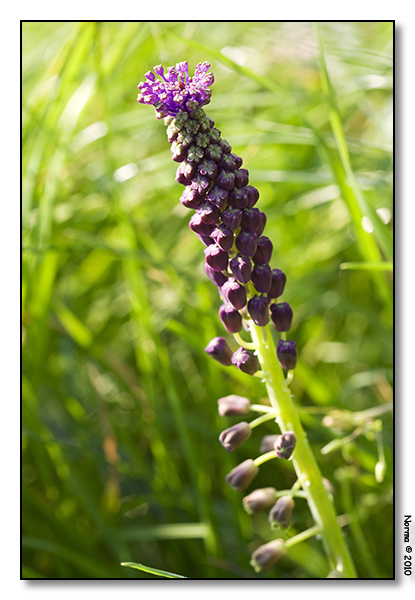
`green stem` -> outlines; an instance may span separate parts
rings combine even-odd
[[[323,485],[321,473],[299,418],[297,409],[292,399],[289,388],[284,384],[284,376],[276,355],[276,349],[269,329],[264,341],[263,328],[251,324],[251,330],[252,340],[257,348],[257,353],[262,369],[270,401],[274,409],[280,413],[277,421],[282,432],[293,431],[296,436],[296,445],[292,461],[298,478],[304,479],[303,488],[306,493],[308,503],[318,530],[321,535],[331,569],[341,570],[344,577],[351,578],[357,578],[356,571],[340,528],[337,522],[337,516],[327,491]]]

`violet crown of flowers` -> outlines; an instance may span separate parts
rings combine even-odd
[[[156,115],[159,119],[169,116],[176,116],[179,111],[191,112],[204,105],[209,104],[212,91],[208,88],[214,83],[214,75],[209,71],[210,65],[207,61],[198,64],[195,69],[194,76],[190,78],[188,68],[188,61],[178,63],[173,67],[167,67],[167,73],[161,65],[155,66],[153,70],[162,79],[157,79],[152,71],[145,73],[146,81],[138,84],[139,91],[138,102],[154,106],[156,110]]]

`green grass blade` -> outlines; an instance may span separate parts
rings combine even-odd
[[[339,268],[343,270],[367,270],[388,271],[393,271],[393,262],[348,262],[346,263],[341,263]]]
[[[146,566],[138,563],[130,562],[121,562],[121,566],[125,567],[129,567],[135,569],[154,575],[167,578],[187,578],[187,577],[177,574],[166,571],[161,570]]]

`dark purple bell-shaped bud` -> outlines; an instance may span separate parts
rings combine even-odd
[[[223,304],[219,309],[219,316],[226,330],[230,333],[238,333],[242,328],[242,318],[240,314],[232,305],[228,304]]]
[[[247,169],[239,169],[235,171],[235,187],[239,188],[243,188],[244,187],[248,184],[249,180],[249,175]]]
[[[207,275],[213,283],[217,286],[221,288],[226,282],[228,278],[225,274],[219,271],[216,271],[210,267],[206,262],[204,266],[205,271]]]
[[[260,222],[260,211],[256,208],[246,208],[243,210],[243,214],[241,222],[241,228],[245,231],[250,231],[255,233],[259,226]]]
[[[274,444],[275,451],[278,458],[283,458],[290,461],[296,445],[296,436],[294,432],[288,431],[279,436],[278,437]]]
[[[237,229],[240,225],[242,217],[242,210],[238,209],[229,206],[224,210],[222,211],[221,216],[222,221],[225,226],[233,231]]]
[[[228,263],[228,254],[218,246],[215,244],[209,246],[204,250],[206,262],[213,270],[218,271],[223,271],[227,269]]]
[[[233,189],[234,185],[235,177],[234,173],[231,171],[225,171],[224,169],[220,168],[217,175],[215,179],[215,184],[229,191]]]
[[[208,236],[210,235],[214,228],[214,224],[208,224],[203,222],[200,214],[196,213],[191,217],[189,222],[189,226],[192,231],[197,234]]]
[[[285,332],[290,330],[292,322],[293,317],[293,313],[291,308],[289,304],[285,302],[277,304],[272,304],[270,308],[271,312],[271,319],[277,331],[281,332]]]
[[[260,368],[259,362],[256,356],[251,352],[241,347],[234,353],[232,359],[232,363],[236,366],[242,371],[250,375],[254,375]]]
[[[297,355],[296,342],[289,340],[285,341],[283,340],[279,340],[277,348],[277,356],[280,364],[283,369],[290,370],[294,369],[296,365],[297,359]]]
[[[248,310],[251,318],[256,325],[261,326],[265,326],[269,321],[269,309],[268,302],[266,297],[259,296],[255,296],[248,301]]]
[[[235,278],[242,283],[247,283],[251,280],[252,267],[251,260],[247,257],[239,254],[230,261],[230,268]]]
[[[267,487],[269,488],[264,488],[255,490],[251,493],[243,498],[243,504],[244,508],[249,515],[253,515],[265,510],[267,510],[272,507],[275,502],[276,494],[276,489],[272,487]]]
[[[286,275],[279,269],[272,269],[272,279],[271,288],[268,294],[268,298],[271,299],[280,297],[283,294],[286,282]]]
[[[270,291],[272,280],[272,272],[269,264],[263,265],[256,264],[253,269],[251,277],[251,280],[256,290],[260,293],[266,293]]]
[[[287,495],[280,497],[271,509],[269,513],[269,522],[272,529],[278,528],[282,528],[286,529],[290,523],[295,503],[292,497]]]
[[[188,185],[183,192],[180,198],[180,202],[187,208],[192,209],[196,209],[202,206],[204,198],[199,194],[197,190],[193,189]]]
[[[197,191],[200,195],[204,197],[206,194],[209,187],[211,183],[211,181],[208,177],[204,176],[200,173],[197,173],[193,179],[191,184],[191,188]]]
[[[246,489],[256,476],[259,472],[259,468],[255,465],[253,459],[247,459],[232,470],[226,477],[226,481],[231,487],[237,491],[242,491]]]
[[[252,208],[255,205],[259,198],[259,194],[258,190],[251,185],[248,185],[244,188],[247,190],[248,194],[248,208]]]
[[[216,243],[215,242],[210,236],[208,236],[196,233],[196,235],[201,242],[206,246],[209,246]]]
[[[231,349],[228,344],[225,338],[221,337],[214,337],[209,343],[205,349],[205,352],[224,366],[229,366],[232,364],[231,359],[233,354]]]
[[[207,199],[213,204],[217,206],[220,210],[224,207],[226,203],[228,198],[229,192],[223,188],[219,187],[218,185],[214,185],[207,195]]]
[[[245,287],[238,282],[235,278],[229,278],[226,282],[221,289],[221,291],[225,298],[236,310],[240,310],[245,306],[246,302],[246,292]]]
[[[234,153],[226,153],[228,154],[223,154],[221,159],[219,163],[219,167],[220,167],[227,171],[234,171],[238,168],[237,166],[237,162],[235,159],[235,155],[232,154]]]
[[[218,167],[215,161],[207,159],[203,159],[199,165],[198,166],[198,170],[201,174],[202,175],[207,177],[210,179],[214,179],[215,175],[216,177]]]
[[[219,219],[220,215],[220,211],[218,207],[214,205],[207,201],[206,201],[197,209],[197,213],[200,214],[201,218],[204,223],[211,224],[217,223]]]
[[[244,188],[240,189],[235,187],[229,194],[228,202],[232,207],[240,209],[244,209],[248,204],[248,194]]]
[[[241,231],[239,235],[237,236],[236,241],[236,246],[238,250],[242,255],[246,256],[251,257],[255,254],[257,247],[257,236],[254,232],[249,232]]]
[[[219,142],[222,152],[226,154],[230,153],[232,149],[231,146],[227,140],[223,138],[221,138]]]
[[[248,398],[242,397],[237,395],[231,394],[231,395],[218,399],[218,412],[221,417],[228,416],[235,416],[246,415],[250,412],[250,408],[251,404]]]
[[[231,153],[231,155],[235,162],[237,170],[238,169],[240,168],[243,162],[242,158],[238,156],[234,153]]]
[[[260,451],[259,449],[260,454],[264,454],[271,451],[275,449],[274,445],[277,440],[281,436],[277,434],[274,435],[267,435],[262,438],[260,446]]]
[[[261,546],[252,554],[250,563],[256,572],[266,571],[272,567],[280,558],[284,556],[286,549],[283,539],[277,539]]]
[[[262,234],[264,230],[266,223],[267,219],[265,213],[261,212],[259,213],[260,219],[260,223],[256,231],[258,237],[260,237]]]
[[[234,236],[233,232],[222,224],[220,224],[214,229],[211,234],[210,234],[212,238],[223,250],[228,251],[232,248],[234,240]]]
[[[252,430],[248,423],[244,422],[240,422],[221,432],[219,440],[222,445],[228,452],[232,452],[236,449],[240,447],[247,439],[249,439],[252,433]]]
[[[257,251],[253,257],[253,261],[257,264],[261,264],[263,265],[268,264],[271,258],[272,253],[273,249],[273,245],[271,241],[266,236],[260,236],[257,241]]]

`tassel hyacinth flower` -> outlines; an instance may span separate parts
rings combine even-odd
[[[276,540],[258,548],[253,554],[251,563],[256,571],[270,568],[294,544],[316,535],[321,536],[331,571],[339,570],[345,578],[356,578],[354,566],[338,523],[331,499],[324,485],[322,476],[305,434],[288,386],[297,361],[297,349],[294,341],[284,339],[291,327],[293,314],[288,302],[281,302],[287,279],[283,271],[271,266],[273,243],[265,234],[266,216],[256,205],[259,199],[259,191],[249,183],[249,174],[243,163],[203,108],[210,102],[214,77],[207,62],[198,63],[193,76],[189,75],[188,62],[184,61],[166,69],[159,65],[145,74],[145,81],[139,84],[138,102],[154,106],[158,120],[164,118],[173,161],[178,163],[176,181],[185,187],[179,201],[192,212],[188,225],[205,247],[205,273],[218,289],[222,304],[219,309],[219,318],[227,332],[234,335],[239,347],[234,353],[224,337],[214,338],[205,349],[207,353],[226,367],[237,367],[246,374],[259,376],[265,384],[270,402],[270,407],[254,405],[246,398],[231,396],[219,400],[219,413],[223,416],[248,414],[252,410],[265,413],[250,423],[244,422],[225,430],[220,436],[220,441],[228,451],[232,451],[250,437],[253,428],[272,418],[277,424],[281,434],[275,448],[271,442],[269,450],[254,460],[249,459],[234,468],[225,479],[237,491],[245,490],[255,478],[262,463],[278,456],[291,459],[298,478],[292,489],[303,488],[297,493],[307,500],[315,526],[284,542]],[[253,492],[245,498],[244,505],[253,514],[275,502],[275,488],[267,488],[257,493]],[[270,327],[281,336],[276,349]],[[240,335],[242,329],[250,333],[251,341],[247,343]],[[290,500],[287,505],[284,525],[288,520],[288,513],[293,504]]]

